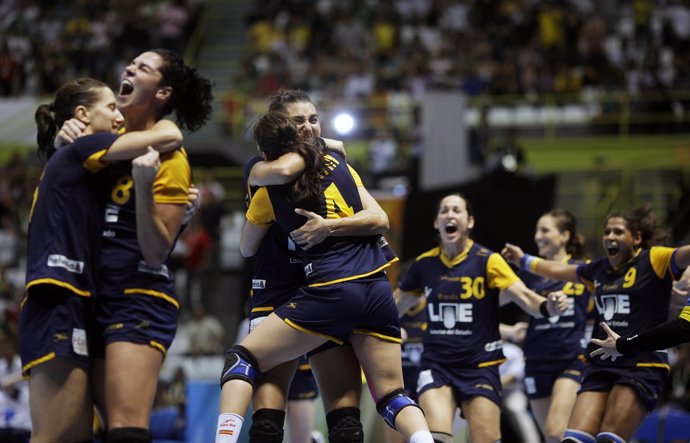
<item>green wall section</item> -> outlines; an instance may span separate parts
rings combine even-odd
[[[537,139],[531,138],[522,138],[518,140],[525,150],[527,161],[539,174],[549,173],[585,171],[616,169],[639,170],[690,168],[690,134],[678,135],[624,137],[620,136],[604,137],[554,138]]]

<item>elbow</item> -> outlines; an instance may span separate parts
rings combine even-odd
[[[154,252],[150,250],[146,252],[142,251],[142,255],[146,264],[151,267],[157,268],[164,264],[167,257],[167,251],[164,255],[159,252]]]
[[[390,228],[388,216],[384,214],[379,217],[375,228],[378,234],[384,234],[388,232]]]
[[[168,144],[172,145],[176,147],[181,145],[183,141],[183,136],[181,131],[176,127],[174,129],[170,131],[168,143]]]
[[[240,245],[240,250],[241,254],[244,258],[248,258],[253,257],[256,253],[256,249],[251,247],[248,245],[241,242]]]

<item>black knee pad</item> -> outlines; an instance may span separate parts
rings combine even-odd
[[[220,385],[221,389],[228,380],[235,379],[239,379],[245,381],[254,387],[255,380],[259,378],[261,374],[258,368],[258,364],[256,360],[249,350],[239,345],[234,345],[227,350],[225,358],[225,363],[220,380]]]
[[[151,443],[152,441],[151,433],[148,429],[132,427],[123,427],[119,428],[109,429],[106,434],[105,443]]]
[[[409,397],[402,388],[394,391],[388,394],[379,400],[376,405],[377,411],[384,419],[387,424],[394,429],[398,430],[395,425],[395,420],[399,412],[403,409],[409,406],[413,406],[420,409],[416,402]]]
[[[328,438],[330,443],[364,443],[364,434],[362,425],[360,419],[360,412],[359,408],[353,407],[346,407],[333,410],[326,415],[328,430]]]
[[[249,433],[249,439],[250,443],[282,443],[284,435],[284,424],[286,413],[282,410],[263,408],[257,410],[252,416],[252,424]]]

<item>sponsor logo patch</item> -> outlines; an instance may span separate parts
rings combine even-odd
[[[52,267],[58,267],[63,268],[73,273],[82,274],[84,269],[84,262],[70,259],[62,255],[56,254],[52,254],[48,256],[47,266]]]

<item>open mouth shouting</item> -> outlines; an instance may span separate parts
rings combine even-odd
[[[134,91],[134,86],[130,80],[125,79],[121,81],[120,89],[118,95],[118,99],[123,99],[127,97],[133,93]]]

